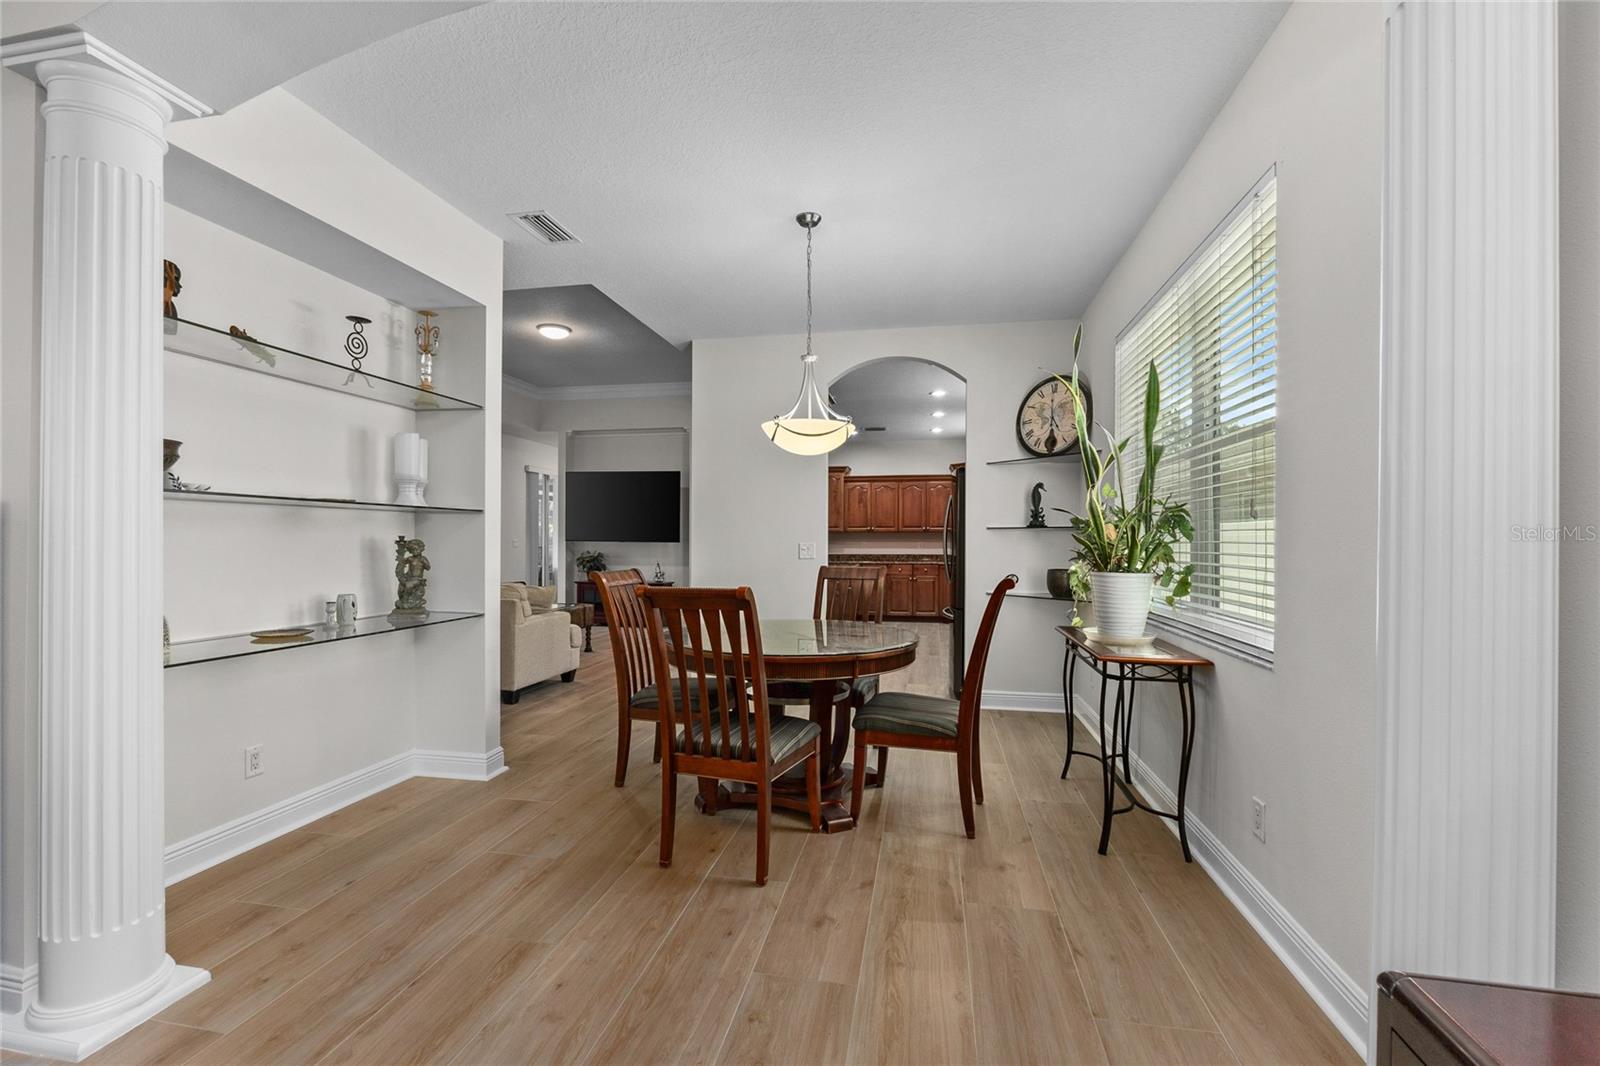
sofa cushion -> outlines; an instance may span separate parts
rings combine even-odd
[[[541,608],[546,609],[552,608],[557,599],[557,590],[551,586],[523,586],[523,597],[530,607],[537,609]]]
[[[720,721],[713,721],[709,740],[702,739],[699,720],[692,719],[687,730],[681,731],[676,741],[676,750],[685,753],[723,758],[748,758],[737,721],[729,720],[729,744],[724,748]],[[771,717],[769,740],[770,744],[769,761],[778,762],[820,735],[820,725],[807,719],[782,715]],[[754,723],[750,723],[747,729],[752,748],[756,740]]]
[[[854,728],[863,731],[894,733],[934,737],[955,738],[958,734],[959,702],[950,699],[907,692],[882,692],[854,716]]]

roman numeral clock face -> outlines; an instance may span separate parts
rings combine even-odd
[[[1071,389],[1052,376],[1036,386],[1023,398],[1017,417],[1017,431],[1019,442],[1026,451],[1035,456],[1061,454],[1076,444],[1075,417]],[[1088,407],[1089,396],[1087,386],[1080,379],[1079,386]]]

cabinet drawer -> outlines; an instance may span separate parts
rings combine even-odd
[[[939,564],[915,564],[914,569],[914,575],[927,577],[940,575],[944,568]]]
[[[915,573],[915,568],[913,564],[891,564],[887,566],[888,576],[907,577],[911,576]]]

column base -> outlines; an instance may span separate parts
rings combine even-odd
[[[123,1013],[81,1028],[73,1029],[39,1030],[30,1024],[27,1004],[17,1013],[0,1015],[0,1049],[71,1062],[81,1061],[116,1040],[210,980],[210,971],[194,967],[174,966],[158,989]]]

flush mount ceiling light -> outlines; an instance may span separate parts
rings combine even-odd
[[[941,418],[946,417],[946,412],[942,410],[936,410],[932,412],[932,418]]]
[[[934,398],[944,398],[947,394],[947,389],[939,388],[931,391],[929,395]]]
[[[831,408],[817,385],[814,369],[816,357],[812,350],[812,232],[822,218],[815,212],[804,212],[796,216],[796,222],[806,230],[806,341],[800,394],[794,406],[786,413],[762,423],[761,428],[764,435],[784,450],[801,455],[815,455],[827,453],[841,445],[858,431],[850,417],[838,413]]]
[[[560,340],[565,339],[572,333],[572,329],[566,325],[555,323],[542,323],[535,326],[536,331],[545,338],[553,340]]]
[[[939,434],[943,432],[942,427],[935,426],[931,428],[930,432],[935,434]]]

